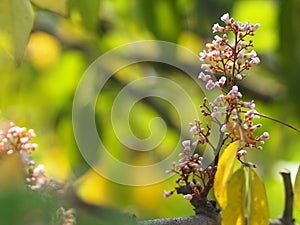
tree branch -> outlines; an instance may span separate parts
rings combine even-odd
[[[183,217],[173,218],[168,218],[156,219],[150,220],[138,221],[138,225],[200,225],[198,224],[205,225],[220,225],[221,223],[221,218],[219,213],[216,217],[211,217],[207,215],[203,214],[199,214],[199,215]]]
[[[293,199],[294,195],[292,187],[290,172],[289,170],[285,169],[284,169],[280,171],[281,176],[282,175],[284,183],[285,189],[285,206],[283,215],[282,219],[286,224],[290,224],[292,225],[294,224],[293,213]]]

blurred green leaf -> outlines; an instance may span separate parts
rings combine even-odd
[[[1,10],[0,17],[0,48],[2,49],[12,56],[16,62],[17,65],[20,65],[23,57],[24,52],[33,24],[33,12],[29,1],[25,0],[0,0],[0,12]]]
[[[32,3],[43,9],[46,9],[51,11],[56,12],[60,14],[65,15],[67,14],[67,4],[68,0],[31,0]]]
[[[299,86],[300,78],[299,74],[300,66],[299,68],[300,54],[299,56],[300,46],[299,41],[300,35],[299,24],[300,16],[299,12],[300,8],[300,4],[298,0],[292,0],[288,1],[280,1],[279,10],[280,8],[279,17],[279,42],[280,44],[279,49],[281,64],[281,69],[279,72],[284,83],[288,84],[289,99],[298,110],[299,110],[300,101],[299,94]]]
[[[181,20],[182,22],[180,11],[182,9],[177,9],[177,6],[173,0],[158,0],[156,1],[146,0],[144,1],[137,1],[136,9],[139,16],[139,20],[142,25],[146,25],[147,29],[149,29],[157,39],[165,40],[168,41],[177,42],[181,29]]]
[[[221,208],[222,208],[226,207],[227,203],[227,192],[224,190],[227,190],[227,186],[232,174],[233,170],[234,162],[236,157],[236,153],[239,147],[239,141],[234,141],[236,142],[231,143],[224,151],[221,156],[218,164],[217,171],[215,177],[214,186],[214,190],[215,196]]]
[[[235,2],[232,12],[232,16],[234,17],[236,21],[240,21],[243,23],[247,21],[254,24],[260,22],[261,26],[257,31],[254,37],[250,37],[254,40],[255,51],[260,52],[268,51],[269,52],[275,50],[278,46],[278,35],[277,30],[278,4],[274,1],[248,1],[240,0]],[[243,10],[247,8],[249,10]],[[257,13],[252,13],[255,11]]]
[[[296,205],[300,211],[300,167],[299,165],[297,174],[296,176],[294,188],[295,196],[295,201]]]
[[[249,207],[248,224],[251,225],[268,225],[269,223],[269,216],[267,198],[263,182],[262,181],[253,167],[250,167],[249,172]]]
[[[98,0],[89,0],[88,2],[80,0],[69,0],[69,6],[68,4],[69,9],[69,13],[72,20],[75,20],[75,23],[79,21],[81,25],[89,31],[96,32],[99,21],[99,11],[100,1]]]
[[[227,194],[227,198],[231,200],[230,201],[223,209],[222,207],[222,224],[227,225],[243,225],[244,223],[244,208],[246,192],[246,178],[244,168],[241,168],[236,171],[233,174],[229,181],[227,186],[224,190],[224,193],[226,190]]]
[[[33,225],[31,224],[47,225],[51,224],[51,221],[55,213],[57,206],[54,200],[51,199],[41,195],[37,192],[33,192],[28,190],[23,189],[19,190],[12,188],[10,191],[0,192],[0,212],[1,224],[12,225]]]

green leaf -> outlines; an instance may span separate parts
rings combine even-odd
[[[173,0],[161,0],[151,1],[136,1],[136,12],[139,16],[138,21],[144,26],[146,25],[147,29],[158,39],[174,42],[177,42],[179,35],[182,30],[182,19],[180,16],[180,10],[174,2]]]
[[[239,141],[234,141],[236,142],[231,143],[224,151],[220,158],[218,165],[214,183],[214,193],[217,200],[221,208],[222,208],[226,207],[227,203],[227,198],[225,190],[233,171],[234,161],[236,157],[236,153],[239,147]]]
[[[51,11],[56,12],[62,15],[66,15],[67,13],[67,1],[69,0],[31,0],[32,3],[41,8],[46,9]]]
[[[229,181],[227,186],[224,192],[226,191],[227,193],[227,198],[230,199],[230,200],[226,206],[226,207],[222,209],[222,224],[227,225],[244,225],[244,210],[246,191],[246,178],[244,168],[241,168],[234,172],[234,173]]]
[[[81,0],[69,0],[69,4],[68,4],[70,16],[72,20],[76,20],[79,19],[81,23],[82,26],[86,29],[93,32],[97,32],[97,27],[99,23],[99,12],[100,2],[102,1],[96,0],[83,1]]]
[[[268,225],[269,223],[269,216],[267,200],[265,189],[263,184],[255,169],[252,166],[249,171],[249,203],[248,210],[249,208],[248,223],[250,225]]]
[[[295,195],[294,193],[295,199],[295,203],[298,209],[300,210],[300,167],[299,165],[298,170],[295,181],[294,189]]]
[[[18,65],[21,63],[23,57],[24,51],[28,41],[29,37],[33,24],[33,12],[29,0],[1,0],[0,3],[0,48],[5,51],[13,57]]]

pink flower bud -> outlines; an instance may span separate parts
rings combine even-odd
[[[245,156],[247,153],[247,151],[243,149],[237,152],[237,157],[240,158],[243,156]]]
[[[200,52],[200,60],[203,61],[208,57],[206,56],[208,56],[206,51],[205,50],[202,52]]]
[[[190,140],[186,140],[182,142],[183,147],[190,147]]]
[[[27,143],[29,140],[29,138],[27,136],[25,137],[20,138],[20,142],[23,144]]]
[[[221,18],[222,21],[226,23],[228,23],[230,19],[229,17],[229,13],[227,13],[223,14],[223,16]]]
[[[209,80],[206,85],[206,89],[209,90],[213,90],[211,89],[215,88],[215,83],[211,80]]]
[[[167,198],[173,194],[173,191],[168,191],[164,190],[164,196],[163,194],[164,198]]]
[[[185,196],[184,194],[184,199],[189,200],[191,200],[193,197],[194,196],[190,194],[186,194]]]
[[[218,23],[214,24],[213,29],[212,27],[213,33],[218,32],[223,32],[225,30],[224,27],[220,26]]]
[[[252,31],[254,32],[256,30],[261,26],[260,23],[255,23],[257,24],[253,25]]]
[[[260,59],[257,57],[256,57],[252,58],[252,60],[250,62],[251,65],[256,65],[260,63]]]
[[[226,78],[227,77],[223,76],[219,79],[219,82],[218,82],[221,87],[225,84],[226,80]]]
[[[269,133],[268,132],[264,132],[261,136],[261,138],[266,140],[269,139]]]

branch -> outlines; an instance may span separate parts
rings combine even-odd
[[[173,218],[168,218],[156,219],[150,220],[138,221],[138,225],[200,225],[198,224],[205,225],[220,225],[221,223],[221,217],[219,213],[216,217],[212,217],[204,214],[197,214],[199,215],[183,217]]]
[[[290,171],[287,169],[282,169],[280,172],[283,178],[285,193],[285,207],[284,209],[282,218],[279,218],[275,220],[270,220],[270,225],[295,225],[295,221],[293,218],[293,195],[294,197],[293,190],[291,180]]]

